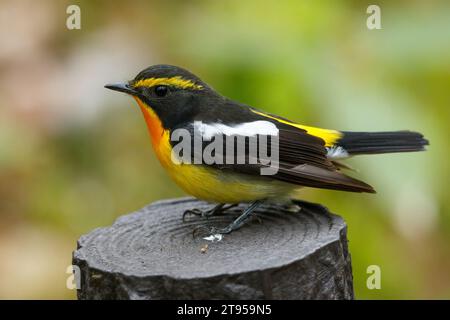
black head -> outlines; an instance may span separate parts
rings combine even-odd
[[[157,114],[165,128],[172,128],[194,117],[202,103],[211,98],[217,95],[210,87],[196,76],[188,71],[179,67],[168,65],[154,65],[142,71],[132,80],[126,83],[112,84],[105,85],[106,88],[127,93],[141,100],[147,107],[152,109]]]

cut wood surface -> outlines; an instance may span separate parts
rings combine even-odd
[[[331,214],[324,207],[301,201],[301,208],[293,206],[263,205],[244,227],[223,237],[221,241],[208,241],[200,237],[193,237],[192,232],[197,225],[225,226],[238,216],[244,205],[231,209],[225,214],[206,219],[194,216],[182,221],[183,212],[188,209],[197,208],[201,209],[212,208],[210,204],[190,198],[183,198],[155,202],[136,212],[120,217],[112,226],[96,229],[80,238],[77,249],[73,254],[73,264],[79,266],[81,273],[81,287],[78,291],[78,299],[353,299],[352,273],[350,255],[347,248],[346,225],[341,217]]]

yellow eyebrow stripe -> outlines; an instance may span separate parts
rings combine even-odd
[[[179,76],[174,77],[154,78],[150,78],[139,80],[134,83],[134,87],[152,87],[156,85],[168,85],[183,89],[188,89],[199,90],[203,89],[203,86],[194,83],[193,81],[185,79]]]
[[[325,141],[325,146],[330,147],[334,145],[343,135],[342,133],[336,130],[325,129],[307,126],[295,123],[282,119],[277,118],[261,112],[251,109],[251,111],[257,114],[277,121],[285,124],[305,130],[309,134],[320,138]]]

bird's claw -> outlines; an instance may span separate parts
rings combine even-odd
[[[237,206],[237,204],[233,204],[226,206],[224,204],[220,204],[209,210],[201,210],[196,208],[187,210],[183,213],[182,220],[184,223],[186,220],[186,216],[189,215],[194,215],[199,217],[208,219],[208,218],[212,216],[221,214],[225,212],[225,211]]]
[[[186,216],[189,215],[202,216],[203,218],[204,214],[203,211],[200,210],[196,208],[187,210],[183,213],[182,220],[184,223],[186,220]]]
[[[202,225],[195,227],[192,232],[192,235],[194,239],[198,236],[200,236],[200,232],[203,231],[204,231],[205,235],[203,236],[209,236],[215,234],[216,227],[209,227]]]

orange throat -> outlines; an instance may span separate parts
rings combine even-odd
[[[149,133],[151,137],[152,142],[155,146],[159,146],[160,143],[165,131],[159,118],[151,109],[144,104],[139,98],[135,97],[135,99],[137,102],[142,112],[148,128]]]
[[[169,140],[169,132],[163,128],[162,124],[159,118],[153,110],[147,106],[145,104],[143,101],[136,97],[134,97],[138,104],[142,112],[147,125],[148,130],[150,135],[153,148],[157,156],[161,163],[165,166],[170,159],[170,152],[171,148]]]

